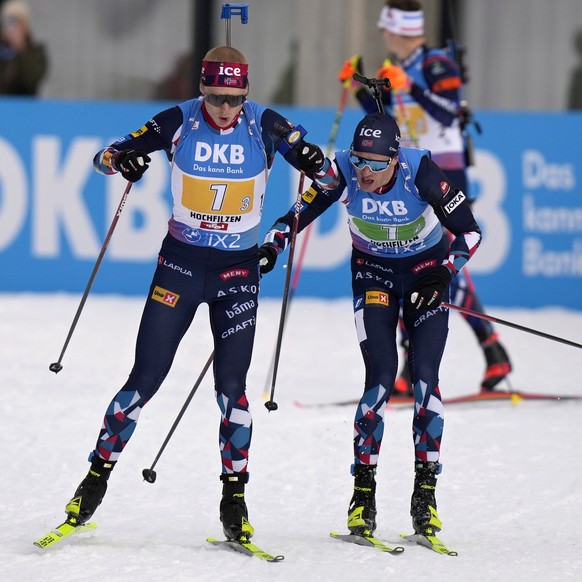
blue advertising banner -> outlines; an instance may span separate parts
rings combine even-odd
[[[127,183],[120,176],[106,177],[93,172],[92,159],[97,151],[119,137],[139,128],[153,115],[170,105],[166,103],[53,102],[41,100],[0,98],[0,292],[83,292],[86,286]],[[478,198],[474,210],[484,235],[482,244],[470,264],[470,271],[485,305],[535,307],[553,305],[582,310],[582,190],[577,181],[582,174],[581,148],[582,114],[476,113],[484,133],[475,136],[475,165],[470,169],[471,187]],[[170,214],[169,165],[164,154],[154,154],[150,170],[132,187],[91,292],[136,295],[146,294]],[[344,208],[337,203],[311,227],[299,236],[294,265],[301,264],[300,277],[294,279],[295,295],[328,298],[348,297],[351,293],[349,270],[350,245]],[[271,173],[264,208],[262,233],[295,202],[299,174],[280,158]],[[332,109],[277,108],[284,116],[308,129],[308,139],[326,149],[335,113]],[[275,270],[261,280],[262,297],[281,297],[286,273],[286,255],[282,256]],[[353,130],[363,113],[349,108],[343,116],[336,142],[336,150],[349,147]]]

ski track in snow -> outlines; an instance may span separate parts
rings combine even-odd
[[[141,470],[150,466],[212,349],[207,309],[201,308],[183,341],[167,380],[142,413],[138,427],[111,478],[106,498],[94,517],[98,530],[77,536],[50,550],[38,550],[32,543],[64,519],[64,507],[88,469],[87,456],[92,449],[108,402],[129,375],[143,298],[90,296],[63,359],[63,370],[55,376],[47,366],[57,360],[81,297],[67,294],[3,294],[0,306],[2,409],[0,579],[50,582],[73,581],[277,581],[427,580],[451,582],[510,581],[555,582],[582,580],[582,552],[576,537],[582,518],[582,466],[580,455],[582,402],[526,402],[516,405],[505,402],[446,407],[437,500],[444,525],[440,538],[460,556],[442,556],[404,541],[405,553],[396,556],[330,539],[330,530],[346,531],[347,506],[351,495],[352,425],[355,406],[297,409],[292,403],[338,401],[360,397],[364,373],[352,319],[351,300],[295,299],[287,319],[275,393],[279,410],[269,413],[263,405],[280,317],[280,301],[263,299],[259,311],[254,357],[247,381],[254,422],[247,501],[256,533],[253,541],[268,552],[285,554],[285,561],[273,564],[211,547],[204,538],[222,536],[217,510],[221,493],[218,441],[219,412],[213,394],[211,374],[207,375],[157,465],[157,483],[144,483]],[[377,479],[378,537],[397,545],[402,532],[410,533],[409,504],[413,480],[412,409],[388,409]],[[512,388],[535,392],[580,393],[581,350],[506,327],[497,326],[514,364]],[[452,313],[440,384],[445,398],[476,391],[484,368],[484,359],[471,332],[459,314]],[[488,308],[492,315],[578,342],[582,341],[582,312],[553,308],[534,310]]]

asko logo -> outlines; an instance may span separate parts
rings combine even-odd
[[[171,307],[175,307],[180,297],[181,296],[158,286],[156,286],[153,291],[151,298],[158,302],[162,303]]]

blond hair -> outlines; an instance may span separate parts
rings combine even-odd
[[[249,64],[243,53],[232,47],[224,45],[222,46],[215,47],[209,50],[204,57],[203,60],[213,62],[228,62],[244,64]]]

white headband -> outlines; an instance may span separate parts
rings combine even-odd
[[[424,35],[424,15],[422,10],[416,11],[406,11],[386,6],[381,11],[377,24],[378,28],[383,29],[395,34],[409,37]]]

